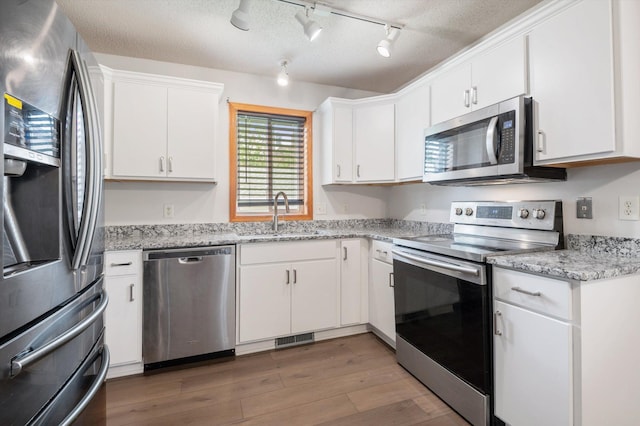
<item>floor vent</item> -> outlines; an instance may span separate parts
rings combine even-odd
[[[314,342],[314,332],[310,333],[306,333],[292,336],[277,338],[275,342],[275,348],[278,349],[283,348],[310,343]]]

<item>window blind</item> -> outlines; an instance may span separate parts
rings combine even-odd
[[[268,207],[273,205],[273,197],[280,191],[284,191],[287,195],[290,206],[303,206],[305,198],[305,139],[305,117],[238,111],[236,143],[237,147],[237,180],[236,197],[238,210],[246,212],[268,212]],[[281,197],[278,203],[285,204]]]

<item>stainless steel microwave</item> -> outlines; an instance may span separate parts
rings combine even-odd
[[[533,142],[534,138],[533,103],[532,98],[520,96],[464,115],[448,121],[437,124],[425,130],[424,139],[424,168],[423,181],[440,185],[458,185],[462,186],[566,180],[566,170],[561,168],[533,166]]]

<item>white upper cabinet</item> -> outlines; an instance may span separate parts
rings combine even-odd
[[[353,179],[353,116],[352,105],[335,98],[329,98],[318,108],[318,117],[320,125],[322,184],[339,183],[351,183]]]
[[[433,125],[451,119],[471,111],[479,109],[528,92],[526,40],[525,36],[519,36],[480,53],[462,63],[444,71],[433,79],[431,90],[432,108],[431,113]]]
[[[394,102],[358,105],[354,110],[355,177],[356,182],[392,182],[395,177],[395,112]]]
[[[394,97],[383,96],[356,101],[329,97],[318,109],[321,146],[321,184],[393,182],[395,178],[395,114]]]
[[[636,41],[640,39],[640,3],[633,1],[579,1],[536,26],[529,35],[530,46],[531,94],[536,102],[537,132],[535,164],[575,165],[613,161],[640,156],[640,145],[637,141],[640,130],[637,117],[640,111],[640,85],[637,77],[640,72],[640,53]]]
[[[137,73],[109,70],[105,75],[105,106],[104,110],[105,140],[107,155],[107,177],[117,179],[146,180],[215,181],[215,148],[218,114],[218,104],[223,85],[219,84]]]
[[[396,180],[403,181],[422,180],[424,155],[424,130],[430,126],[429,84],[423,83],[404,92],[400,95],[396,103],[396,136],[395,140],[396,146]]]
[[[581,158],[588,155],[609,153],[615,150],[611,11],[610,1],[581,1],[537,26],[530,34],[531,93],[537,105],[538,130],[536,152],[537,164],[553,163],[560,159]]]

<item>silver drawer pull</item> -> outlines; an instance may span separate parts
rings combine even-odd
[[[192,256],[190,257],[182,257],[178,259],[178,263],[182,264],[186,264],[199,263],[203,261],[203,256]]]
[[[134,297],[134,285],[133,283],[129,285],[129,301],[132,302],[135,300]]]
[[[113,267],[119,267],[130,266],[134,263],[131,261],[127,262],[119,263],[111,263],[110,266]]]
[[[511,290],[525,294],[532,296],[540,296],[542,295],[541,292],[537,291],[538,292],[532,292],[522,289],[518,287],[512,287]]]
[[[494,314],[494,334],[501,337],[502,333],[498,328],[497,321],[498,323],[498,317],[502,317],[500,316],[502,315],[500,311],[496,311]]]

